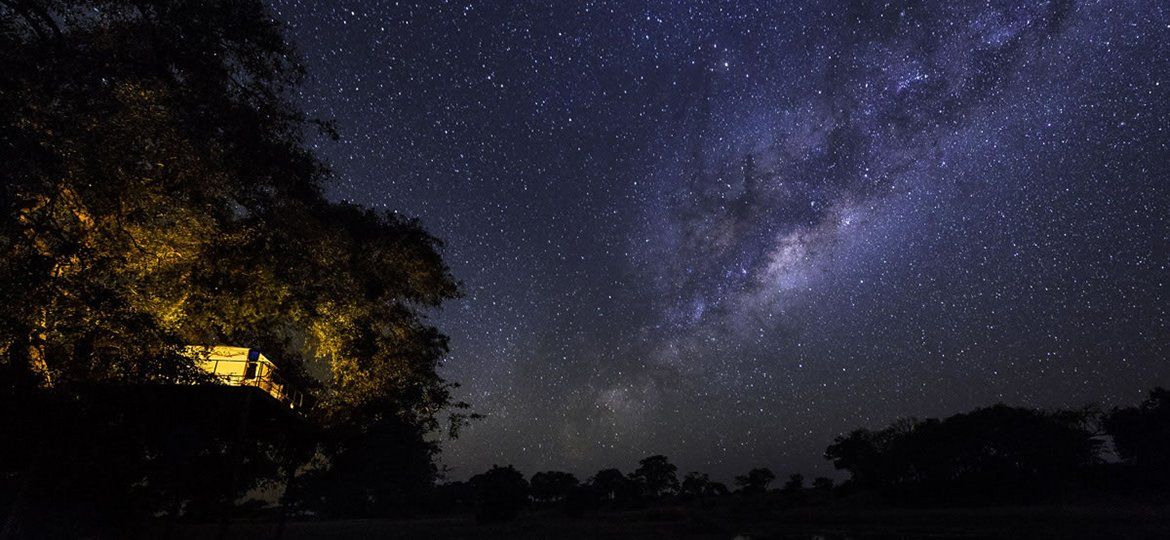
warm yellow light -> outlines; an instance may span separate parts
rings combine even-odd
[[[302,400],[301,394],[290,387],[279,375],[276,366],[264,355],[257,350],[244,347],[217,345],[215,346],[188,346],[185,351],[195,362],[196,366],[217,378],[221,384],[236,386],[255,386],[291,408],[300,407]]]

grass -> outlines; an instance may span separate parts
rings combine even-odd
[[[226,538],[345,539],[389,538],[480,539],[526,538],[575,539],[642,538],[660,540],[672,538],[717,539],[747,538],[758,539],[816,539],[957,538],[1170,538],[1170,506],[1125,506],[1048,506],[980,508],[859,508],[835,507],[746,509],[741,507],[697,509],[681,505],[625,512],[605,512],[573,520],[552,509],[532,510],[511,523],[480,525],[469,515],[422,519],[380,520],[292,521],[281,530],[275,522],[239,521],[229,524]],[[218,525],[190,525],[175,530],[177,539],[217,537]]]

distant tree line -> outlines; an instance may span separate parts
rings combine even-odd
[[[528,505],[559,505],[570,517],[614,509],[630,509],[663,504],[725,505],[892,504],[950,504],[973,505],[1023,504],[1105,496],[1169,498],[1170,486],[1170,391],[1157,387],[1140,405],[1100,412],[1091,408],[1051,411],[996,405],[940,419],[903,419],[879,430],[859,429],[837,437],[824,453],[836,468],[847,472],[850,478],[838,485],[829,477],[817,477],[807,487],[803,474],[792,474],[776,489],[776,474],[768,468],[754,468],[734,478],[734,490],[700,472],[689,472],[679,480],[677,467],[662,455],[647,456],[629,475],[615,469],[604,469],[582,482],[570,473],[555,471],[536,472],[527,482],[521,472],[510,466],[496,467],[465,482],[451,482],[438,486],[434,493],[435,508],[449,513],[462,507],[474,510],[478,520],[489,522],[513,519]]]
[[[824,453],[837,469],[848,471],[851,479],[845,488],[878,492],[889,498],[917,501],[1028,502],[1078,492],[1110,491],[1127,494],[1167,493],[1170,481],[1170,392],[1157,387],[1137,406],[1115,408],[1103,413],[1089,407],[1077,410],[1045,411],[997,405],[941,419],[904,419],[878,431],[860,429],[836,438]]]

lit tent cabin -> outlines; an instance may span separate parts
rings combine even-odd
[[[304,405],[304,395],[289,384],[280,376],[277,368],[260,350],[243,347],[217,345],[215,346],[187,346],[187,354],[195,360],[196,366],[217,378],[221,384],[232,386],[251,386],[259,389],[295,411]]]

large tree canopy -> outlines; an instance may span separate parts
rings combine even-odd
[[[457,295],[457,286],[437,252],[438,242],[413,221],[325,200],[321,188],[329,173],[303,141],[310,122],[288,98],[303,69],[259,1],[176,1],[145,3],[114,1],[10,1],[0,2],[0,159],[5,164],[0,206],[0,301],[13,308],[0,312],[0,351],[6,364],[32,372],[44,387],[83,381],[143,381],[195,375],[177,349],[186,344],[230,343],[260,346],[304,383],[320,382],[318,412],[328,421],[359,413],[375,418],[391,410],[413,423],[430,422],[449,401],[448,386],[434,371],[447,342],[418,312]]]
[[[440,243],[411,219],[327,200],[322,192],[330,172],[311,150],[306,138],[334,135],[330,125],[306,117],[291,99],[303,67],[260,1],[252,0],[173,0],[146,3],[117,0],[0,0],[0,224],[0,364],[7,405],[27,403],[27,392],[65,396],[92,385],[197,382],[203,376],[182,350],[188,344],[228,344],[262,348],[288,378],[316,396],[308,418],[319,428],[318,451],[343,464],[344,453],[392,432],[411,434],[427,458],[435,448],[422,437],[441,426],[444,411],[452,412],[453,428],[463,417],[437,367],[447,351],[446,338],[425,320],[424,311],[458,295],[458,286],[439,255]],[[424,462],[419,473],[429,480],[434,466]],[[6,467],[21,467],[20,457],[6,460]],[[45,426],[25,426],[28,437]]]

